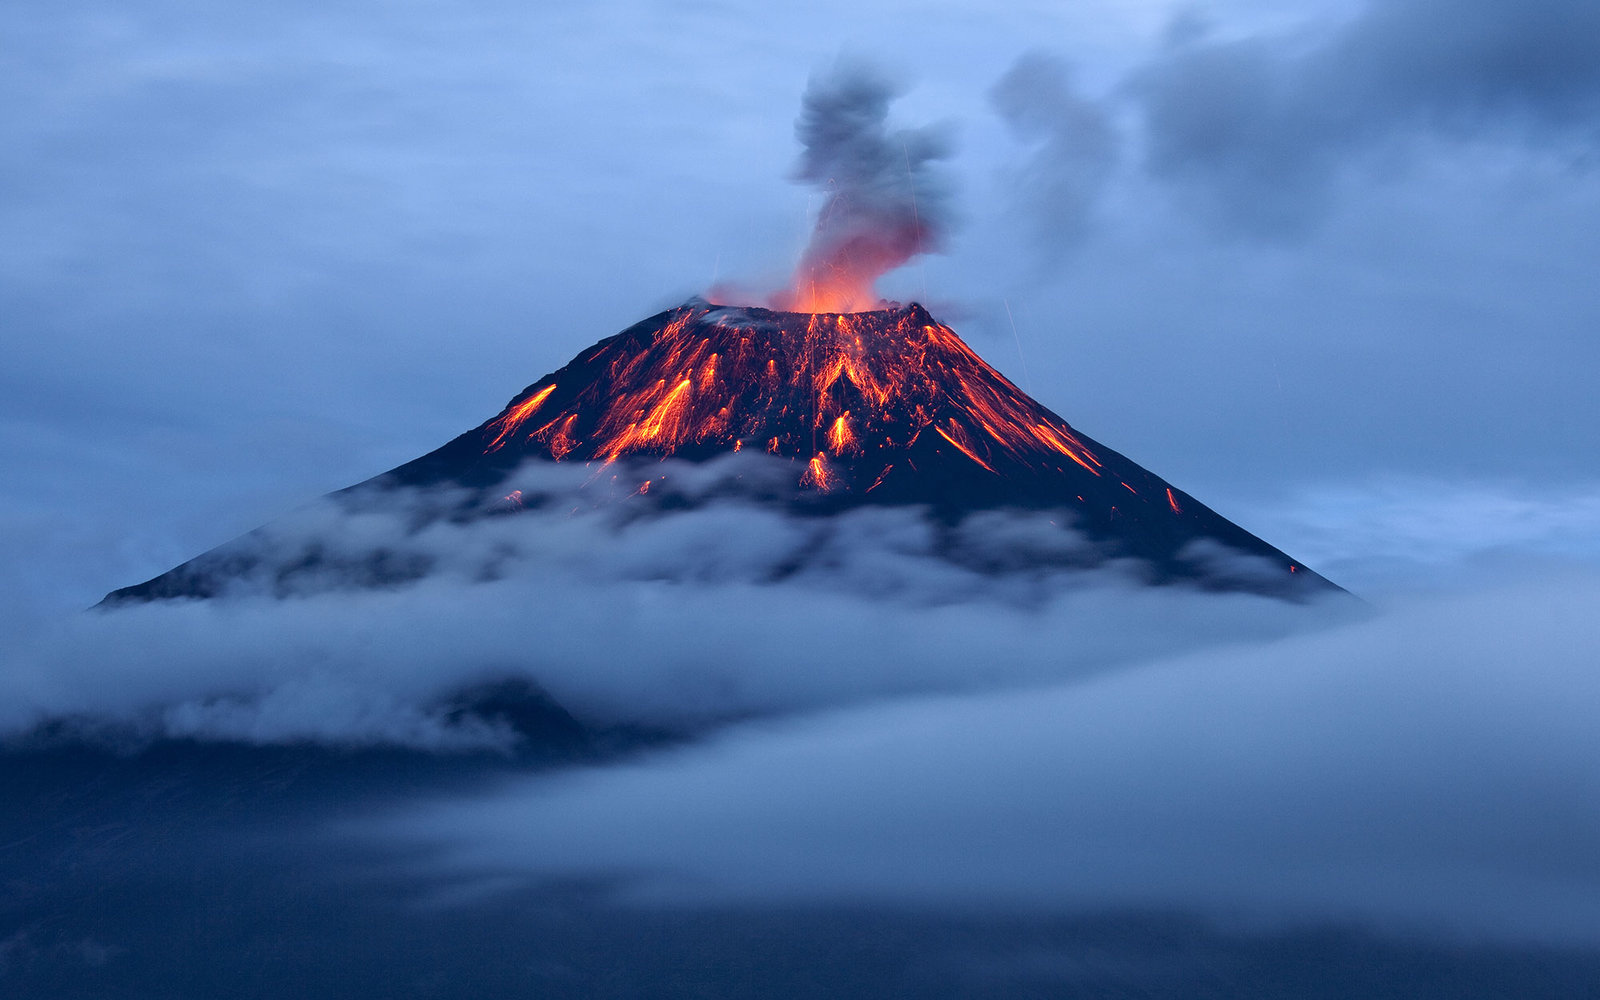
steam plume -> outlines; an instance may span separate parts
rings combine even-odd
[[[916,256],[939,248],[945,226],[945,199],[929,164],[947,155],[948,143],[938,127],[888,131],[887,114],[897,89],[879,73],[860,64],[840,63],[828,74],[811,78],[795,129],[804,150],[795,177],[827,194],[810,241],[789,289],[775,297],[774,307],[802,311],[856,311],[875,308],[879,300],[873,287],[878,277]]]

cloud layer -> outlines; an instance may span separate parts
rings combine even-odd
[[[451,697],[466,688],[507,679],[528,679],[587,722],[693,728],[751,714],[785,713],[915,691],[968,690],[1082,676],[1162,652],[1283,634],[1359,611],[1346,599],[1324,608],[1255,597],[1145,587],[1137,564],[1082,568],[1084,543],[1057,514],[979,513],[953,527],[939,527],[914,509],[870,509],[832,518],[799,518],[733,501],[648,518],[626,503],[579,512],[563,501],[510,516],[463,522],[437,516],[457,497],[400,492],[375,505],[319,504],[257,532],[245,550],[273,556],[220,598],[136,604],[69,618],[14,622],[3,651],[10,667],[0,679],[0,733],[15,735],[52,720],[224,739],[430,746],[499,745],[508,737],[450,716]],[[664,462],[651,473],[691,495],[718,480],[706,470]],[[374,552],[384,567],[427,569],[370,590]],[[583,470],[538,469],[547,500]],[[761,469],[769,460],[746,460],[737,469]]]
[[[1590,575],[1542,585],[1500,589],[1415,604],[1339,629],[1165,660],[1069,684],[1050,681],[1030,690],[910,700],[792,722],[743,727],[706,745],[619,767],[515,783],[492,794],[406,811],[364,834],[435,846],[439,864],[460,874],[610,880],[622,897],[639,902],[835,902],[1042,911],[1181,910],[1226,919],[1361,922],[1403,932],[1594,943],[1600,938],[1600,683],[1592,666],[1600,657],[1600,578]]]

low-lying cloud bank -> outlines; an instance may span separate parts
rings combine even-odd
[[[415,803],[356,831],[381,845],[426,846],[448,878],[606,883],[628,901],[778,905],[825,902],[1045,911],[1176,910],[1226,918],[1369,921],[1388,929],[1600,944],[1600,619],[1600,572],[1551,568],[1372,609],[1346,599],[1311,605],[1142,584],[1137,566],[1103,562],[1053,514],[990,513],[944,528],[907,509],[808,519],[717,497],[716,475],[673,470],[691,508],[642,518],[638,506],[568,507],[556,482],[539,510],[461,522],[437,515],[461,498],[396,496],[397,503],[316,507],[267,531],[262,541],[318,538],[330,567],[378,547],[428,561],[429,575],[385,589],[348,589],[313,572],[281,596],[260,577],[220,600],[159,602],[46,622],[12,617],[0,646],[0,738],[22,738],[46,722],[151,737],[455,750],[511,748],[516,732],[459,710],[461,692],[506,679],[527,679],[587,723],[699,730],[698,744],[616,765],[526,779],[459,800]],[[1585,523],[1587,505],[1559,517],[1521,517],[1535,537]],[[1428,517],[1378,517],[1386,550]],[[1464,548],[1450,533],[1428,553]]]
[[[361,834],[435,846],[439,865],[462,876],[611,879],[624,899],[668,903],[833,901],[1085,911],[1131,907],[1198,911],[1225,918],[1372,921],[1388,929],[1600,943],[1600,655],[1600,577],[1584,576],[1422,602],[1331,630],[1245,646],[1222,647],[1072,683],[1053,681],[1025,690],[920,698],[729,731],[710,743],[622,766],[517,782],[492,795],[415,808]],[[1027,647],[1046,648],[1071,630],[1036,630]]]
[[[617,504],[575,512],[566,503],[463,523],[436,516],[450,498],[397,495],[380,504],[317,506],[258,535],[255,552],[290,552],[314,539],[320,559],[285,578],[267,562],[219,599],[163,601],[49,621],[15,621],[1,650],[9,667],[0,677],[0,738],[64,720],[86,729],[270,743],[308,741],[345,745],[395,744],[425,748],[509,747],[515,734],[458,712],[460,691],[509,679],[529,680],[584,722],[692,729],[751,715],[801,711],[912,692],[977,690],[1082,677],[1159,654],[1287,634],[1361,611],[1346,599],[1327,607],[1143,585],[1137,566],[1085,559],[1093,549],[1055,514],[983,513],[943,528],[910,509],[865,510],[832,518],[801,518],[730,501],[648,518]],[[378,550],[389,567],[427,566],[427,575],[382,589],[349,589],[348,571]]]

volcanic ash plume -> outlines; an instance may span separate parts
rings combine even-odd
[[[889,82],[866,67],[841,65],[830,74],[810,80],[795,129],[804,149],[796,177],[821,189],[826,195],[810,243],[801,260],[790,288],[776,296],[772,305],[779,310],[806,312],[853,312],[877,308],[880,301],[873,287],[878,277],[921,253],[937,250],[944,230],[944,198],[929,165],[947,154],[947,144],[940,130],[930,127],[890,132],[887,127],[888,106],[897,93]]]

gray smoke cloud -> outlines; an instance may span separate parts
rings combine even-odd
[[[1594,122],[1600,109],[1600,9],[1585,0],[1374,0],[1347,23],[1300,37],[1257,36],[1218,38],[1191,16],[1174,27],[1167,50],[1130,80],[1129,90],[1143,123],[1150,174],[1188,187],[1222,218],[1248,231],[1270,234],[1296,233],[1318,220],[1338,179],[1365,156],[1387,149],[1405,156],[1423,139],[1508,141],[1518,144],[1593,147],[1600,136]]]
[[[889,129],[889,107],[899,90],[882,72],[860,62],[841,61],[828,72],[813,76],[804,95],[795,134],[804,147],[795,178],[816,188],[824,197],[810,243],[802,257],[792,287],[774,302],[780,308],[846,311],[873,308],[878,300],[873,288],[878,277],[918,255],[939,249],[949,223],[947,194],[931,165],[948,154],[950,142],[943,128]]]
[[[1047,264],[1056,263],[1089,233],[1096,206],[1120,156],[1121,137],[1103,104],[1078,95],[1068,63],[1045,53],[1030,53],[1019,60],[990,91],[990,102],[1017,139],[1033,148],[1023,165],[1007,172],[1005,178],[1015,211],[1022,219]]]
[[[1592,159],[1600,135],[1600,9],[1585,0],[1372,0],[1343,21],[1315,21],[1295,31],[1226,31],[1193,8],[1172,20],[1162,49],[1102,99],[1077,95],[1064,63],[1036,52],[1020,58],[991,91],[992,105],[1018,138],[1035,146],[1010,176],[1035,239],[1053,263],[1081,237],[1112,176],[1123,141],[1141,143],[1140,173],[1176,191],[1180,205],[1238,232],[1278,238],[1303,234],[1323,218],[1343,181],[1406,167],[1429,143],[1479,143],[1555,151],[1579,163]]]

